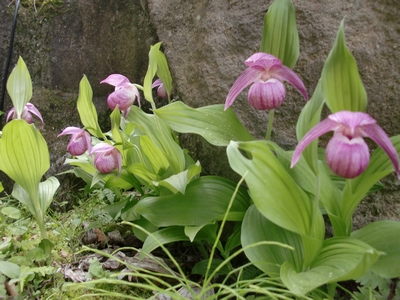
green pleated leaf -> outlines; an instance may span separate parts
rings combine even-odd
[[[192,108],[179,101],[177,101],[156,110],[153,112],[169,125],[174,131],[182,133],[194,133],[200,135],[210,143],[217,146],[227,146],[231,140],[240,141],[249,141],[254,139],[247,130],[237,118],[232,109],[224,110],[224,105],[213,105],[195,109]]]
[[[312,202],[304,191],[298,186],[294,180],[285,169],[265,141],[241,142],[234,142],[232,141],[227,148],[228,157],[231,168],[240,175],[244,176],[252,198],[257,208],[265,217],[279,226],[297,233],[306,235],[311,233],[312,213]],[[243,151],[247,154],[248,158],[243,155],[241,151]]]
[[[158,230],[158,226],[156,226],[143,217],[137,216],[133,213],[133,209],[131,209],[126,211],[121,214],[122,220],[129,220],[129,221],[133,220],[132,224],[133,223],[141,227],[140,228],[134,227],[132,227],[132,231],[137,238],[143,242],[148,238],[148,234],[144,231],[140,229],[145,229],[148,232],[153,233],[157,231]]]
[[[21,213],[19,209],[12,207],[3,207],[0,212],[4,215],[5,215],[10,218],[15,219],[20,219],[21,217]]]
[[[137,178],[131,173],[126,171],[127,170],[123,170],[120,175],[116,178],[109,178],[105,183],[104,187],[107,188],[116,187],[122,189],[128,190],[133,188],[131,187],[133,187],[142,194],[141,184]]]
[[[307,103],[302,110],[299,117],[296,128],[296,135],[299,142],[305,135],[309,131],[316,125],[320,122],[320,118],[322,109],[324,102],[321,87],[321,82],[320,80],[317,86],[312,97]],[[316,139],[308,145],[304,151],[303,149],[302,155],[312,170],[317,174],[318,170],[318,139]]]
[[[44,215],[53,200],[53,198],[60,184],[57,178],[53,176],[51,176],[44,181],[40,183],[39,184],[39,197],[41,209]]]
[[[86,173],[92,176],[97,170],[92,163],[88,160],[88,156],[84,154],[84,155],[74,158],[68,159],[68,157],[65,161],[65,164],[69,164],[80,168]]]
[[[299,54],[299,39],[296,22],[295,10],[291,0],[275,0],[270,6],[264,18],[264,25],[260,50],[261,52],[265,52],[273,55],[282,60],[283,64],[292,69],[296,64]]]
[[[143,245],[141,257],[157,248],[161,245],[179,241],[190,241],[189,237],[185,233],[184,227],[180,226],[169,226],[171,227],[164,228],[150,234],[146,239]],[[203,226],[200,229],[193,238],[197,241],[206,240],[212,242],[215,240],[215,233],[216,227],[214,224]]]
[[[31,199],[27,192],[17,183],[15,183],[13,187],[12,196],[27,207],[31,214],[34,216],[36,215],[36,210],[34,204]]]
[[[176,142],[170,129],[164,121],[157,116],[145,113],[141,109],[136,106],[132,106],[126,120],[131,123],[138,127],[141,131],[148,135],[155,146],[163,152],[168,161],[171,166],[172,171],[176,174],[184,170],[185,170],[185,156],[183,151],[179,145]]]
[[[224,247],[225,248],[223,253],[224,257],[228,257],[233,250],[238,247],[242,245],[241,242],[241,223],[236,223],[236,224],[233,229],[233,231],[229,236]]]
[[[153,172],[149,171],[147,167],[141,163],[134,163],[127,167],[126,170],[128,172],[140,179],[142,180],[143,184],[145,184],[152,187],[154,186],[153,182],[157,182],[160,178],[155,174]]]
[[[15,198],[23,204],[27,206],[29,210],[36,219],[41,218],[44,216],[53,199],[54,195],[60,184],[57,178],[51,176],[43,182],[39,182],[38,195],[38,200],[39,206],[35,206],[35,199],[32,199],[30,195],[26,192],[24,188],[17,183],[15,183],[13,188],[12,195]]]
[[[17,265],[13,263],[5,261],[0,260],[0,273],[12,279],[15,279],[19,277],[20,275],[20,267]]]
[[[226,261],[221,259],[214,259],[216,258],[212,259],[209,269],[209,259],[202,260],[195,264],[195,265],[192,269],[191,274],[196,274],[205,275],[208,271],[208,275],[214,273],[213,276],[223,275],[227,274],[232,271],[232,267],[230,263],[226,263]]]
[[[286,262],[282,265],[280,275],[283,282],[290,291],[299,295],[304,295],[320,286],[324,284],[358,278],[371,268],[378,258],[380,253],[369,245],[359,240],[346,237],[340,237],[326,240],[321,251],[309,269],[303,272],[297,272],[290,262]]]
[[[192,165],[186,170],[177,174],[175,174],[163,180],[157,182],[153,182],[155,186],[162,186],[166,188],[175,194],[176,193],[180,192],[181,194],[185,194],[186,188],[188,184],[195,176],[199,175],[201,171],[201,167],[199,161],[197,163]]]
[[[155,75],[157,71],[157,59],[156,57],[158,52],[161,45],[161,42],[160,42],[150,48],[148,69],[146,73],[143,86],[143,90],[144,96],[146,100],[152,103],[154,102],[152,94],[152,82]]]
[[[140,144],[142,153],[146,156],[148,160],[147,161],[151,171],[158,175],[162,175],[169,168],[170,164],[167,158],[163,152],[163,151],[158,148],[152,141],[149,136],[142,135],[141,137],[140,135]]]
[[[185,235],[183,227],[179,226],[172,226],[159,230],[153,233],[147,237],[142,247],[142,257],[146,253],[150,253],[155,249],[162,245],[178,241],[189,241],[189,238]]]
[[[31,197],[37,199],[38,195],[38,186],[41,179],[50,166],[50,159],[47,144],[40,132],[32,125],[27,124],[25,120],[13,120],[5,125],[0,143],[0,169],[10,177],[14,181],[20,185]]]
[[[360,77],[355,59],[346,47],[344,29],[344,21],[342,21],[339,28],[335,43],[327,59],[323,68],[321,77],[322,85],[322,90],[324,98],[328,106],[332,113],[344,110],[353,111],[366,111],[367,101],[367,97],[366,92]]]
[[[188,184],[184,195],[180,193],[166,196],[154,197],[147,197],[143,199],[135,206],[135,210],[151,222],[159,227],[179,225],[180,226],[198,226],[210,223],[216,220],[222,220],[228,207],[231,198],[236,188],[236,184],[229,180],[220,177],[210,176],[204,176],[194,180]],[[245,190],[241,188],[233,202],[231,209],[226,220],[241,221],[249,205],[249,198]]]
[[[98,118],[96,109],[92,101],[92,89],[88,80],[85,74],[80,82],[79,90],[79,94],[77,103],[77,107],[80,117],[82,123],[88,131],[93,135],[97,137],[104,137],[100,127],[98,123]]]
[[[16,113],[17,113],[18,119],[20,118],[24,108],[27,103],[28,103],[32,96],[32,84],[30,75],[26,65],[22,57],[19,57],[17,64],[11,73],[8,79],[7,84],[7,90],[13,103],[14,108]]]
[[[122,145],[126,142],[124,138],[122,133],[120,132],[119,128],[121,120],[121,114],[117,106],[113,111],[110,116],[111,124],[111,130],[112,138],[115,143],[115,145]],[[118,149],[121,150],[123,149]]]
[[[390,278],[395,278],[400,276],[400,222],[388,220],[384,220],[375,222],[374,222],[352,233],[351,237],[358,239],[368,244],[374,248],[385,253],[385,255],[380,256],[375,264],[371,267],[371,271],[383,277]]]
[[[242,225],[241,241],[242,245],[245,249],[245,254],[250,261],[262,271],[271,276],[279,275],[281,265],[286,261],[295,266],[297,270],[301,270],[302,265],[303,247],[300,235],[282,228],[276,225],[267,219],[259,212],[255,206],[251,206],[246,213]],[[287,247],[283,247],[276,244],[263,244],[258,246],[248,247],[262,241],[281,243]]]

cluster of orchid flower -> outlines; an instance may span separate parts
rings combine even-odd
[[[105,142],[101,142],[92,147],[91,136],[87,131],[77,127],[67,127],[57,136],[71,135],[71,138],[68,144],[67,149],[70,154],[74,156],[78,156],[84,154],[87,150],[89,155],[95,154],[94,165],[100,173],[108,173],[118,169],[118,174],[121,172],[122,156],[119,150],[113,146]],[[118,106],[119,110],[123,112],[125,119],[129,112],[130,108],[136,100],[136,98],[140,107],[140,95],[136,86],[130,82],[128,78],[119,74],[112,74],[99,83],[104,83],[109,84],[115,87],[115,91],[108,96],[107,101],[108,106],[112,111]],[[159,97],[163,98],[168,97],[164,86],[161,80],[158,79],[153,83],[152,88],[158,87],[157,92]]]
[[[315,139],[330,131],[334,131],[334,135],[330,140],[326,148],[326,160],[329,167],[335,174],[344,178],[354,178],[362,174],[368,165],[370,157],[369,149],[363,138],[366,137],[370,138],[384,150],[392,161],[395,171],[400,179],[399,162],[397,153],[388,136],[372,117],[363,112],[341,111],[330,115],[307,133],[299,143],[294,152],[291,165],[292,168],[300,159],[302,151]],[[308,94],[302,81],[296,73],[282,64],[281,60],[270,54],[264,53],[255,53],[244,62],[248,67],[238,78],[228,93],[225,104],[225,110],[232,105],[237,96],[247,87],[251,85],[248,94],[248,100],[251,106],[259,110],[271,110],[279,107],[285,99],[286,92],[282,81],[286,81],[291,84],[308,100]],[[122,156],[118,149],[104,141],[92,147],[90,134],[81,128],[73,127],[67,127],[58,136],[72,135],[67,147],[69,153],[74,156],[79,156],[88,151],[89,155],[95,154],[94,164],[100,173],[108,173],[116,169],[121,170]],[[124,118],[128,115],[131,105],[137,100],[140,107],[140,95],[137,87],[124,76],[119,74],[112,74],[102,81],[115,87],[115,91],[108,96],[107,103],[110,109],[114,110],[118,106],[119,110],[123,112]],[[32,114],[36,115],[41,121],[43,127],[43,119],[40,113],[33,104],[27,103],[20,118],[32,124]],[[158,96],[164,99],[167,95],[162,80],[158,79],[153,83],[152,88],[157,87]],[[17,118],[13,107],[7,115],[7,120]]]
[[[371,139],[383,149],[389,157],[399,178],[400,176],[398,154],[388,136],[372,117],[363,112],[341,111],[330,115],[307,133],[299,143],[294,152],[291,165],[292,168],[300,159],[302,151],[315,139],[330,131],[334,131],[334,135],[330,140],[326,148],[326,160],[329,167],[335,174],[344,178],[354,178],[363,173],[369,164],[370,156],[369,149],[363,138],[367,137]],[[289,68],[283,65],[279,59],[270,54],[264,53],[255,53],[244,62],[249,67],[238,78],[227,95],[225,109],[232,105],[237,96],[247,87],[252,84],[248,93],[248,100],[251,106],[259,110],[269,110],[277,108],[283,103],[286,92],[282,81],[286,81],[291,84],[308,100],[308,95],[302,80]]]

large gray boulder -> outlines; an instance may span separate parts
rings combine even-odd
[[[149,46],[161,40],[170,66],[174,85],[174,97],[194,107],[224,102],[230,87],[245,68],[244,60],[259,49],[264,15],[272,1],[202,0],[198,1],[176,0],[84,0],[65,0],[62,6],[47,5],[37,14],[31,4],[20,8],[13,61],[20,55],[24,58],[31,73],[34,86],[34,96],[32,101],[41,111],[47,124],[43,133],[49,145],[52,156],[52,166],[50,173],[60,172],[68,138],[55,139],[65,126],[81,126],[75,107],[79,81],[85,73],[92,85],[102,124],[107,129],[109,111],[105,104],[105,99],[111,90],[110,86],[100,86],[99,82],[111,73],[121,73],[130,78],[132,82],[142,83],[147,67],[147,57]],[[293,0],[296,9],[301,51],[299,59],[294,69],[304,81],[310,95],[314,92],[325,60],[332,46],[341,20],[345,17],[345,30],[348,47],[357,60],[360,74],[366,88],[369,100],[368,111],[390,135],[400,134],[400,105],[398,101],[400,82],[399,67],[400,29],[398,19],[400,12],[400,0],[345,0],[329,1]],[[273,139],[287,150],[296,146],[295,129],[297,118],[305,102],[298,92],[287,85],[288,92],[285,102],[275,113]],[[398,198],[399,186],[393,175],[384,182],[388,188],[383,192],[364,201],[368,208],[361,209],[356,216],[365,223],[380,218],[399,218],[400,206]],[[192,135],[183,135],[181,139],[184,146],[189,149],[192,156],[201,161],[205,173],[222,175],[235,178],[226,161],[225,149],[210,146],[200,138]],[[241,121],[256,138],[264,138],[268,120],[268,113],[257,111],[248,105],[246,92],[242,92],[232,107]],[[13,11],[4,4],[0,9],[0,61],[5,61],[9,32]]]
[[[148,9],[159,38],[163,43],[175,84],[176,96],[186,103],[195,107],[224,102],[230,87],[245,68],[244,60],[259,50],[264,15],[271,1],[250,0],[246,1],[217,1],[148,0]],[[400,1],[367,0],[361,1],[340,0],[336,1],[315,1],[293,0],[296,10],[301,52],[298,62],[294,69],[304,81],[310,95],[313,93],[325,61],[334,42],[340,22],[345,16],[345,30],[348,47],[357,60],[360,73],[368,95],[368,112],[374,117],[390,136],[400,134],[400,104],[398,100],[400,93],[399,53],[400,43]],[[298,116],[305,101],[298,92],[288,86],[288,92],[285,103],[275,112],[273,139],[286,149],[292,149],[296,146],[295,127]],[[382,193],[367,199],[357,216],[357,221],[363,223],[384,217],[400,219],[400,209],[398,181],[394,176],[385,181],[388,188]],[[241,121],[255,137],[262,139],[265,135],[269,113],[257,111],[247,104],[247,93],[243,92],[234,103],[233,108]],[[187,145],[201,161],[207,172],[229,174],[229,168],[225,168],[220,159],[215,159],[217,150],[205,144],[201,139],[192,136],[186,139]],[[218,155],[223,157],[224,149]]]

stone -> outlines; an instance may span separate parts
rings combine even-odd
[[[245,68],[243,61],[259,49],[264,15],[272,1],[204,0],[196,1],[174,0],[142,0],[138,1],[122,0],[64,0],[62,6],[45,5],[36,13],[33,6],[25,3],[20,9],[13,58],[15,64],[19,55],[23,57],[31,73],[34,86],[34,96],[32,101],[42,112],[46,125],[43,133],[49,144],[52,160],[52,166],[48,175],[60,173],[68,138],[54,138],[67,126],[81,126],[75,107],[80,79],[85,73],[92,85],[101,125],[107,128],[109,111],[104,101],[113,88],[98,83],[112,72],[126,75],[133,82],[142,84],[147,67],[147,56],[150,46],[160,40],[169,63],[174,85],[174,98],[196,107],[224,102],[230,87]],[[293,0],[296,12],[300,41],[300,56],[294,70],[303,80],[310,96],[315,88],[325,61],[334,42],[340,22],[345,16],[345,30],[347,46],[355,57],[368,95],[368,111],[390,136],[398,134],[400,130],[398,96],[400,91],[399,56],[400,27],[398,21],[400,10],[400,0],[343,0],[331,1]],[[283,105],[276,110],[272,139],[285,149],[293,149],[297,143],[295,132],[296,121],[305,102],[301,95],[287,84],[288,93]],[[182,145],[188,149],[195,160],[199,159],[203,167],[203,174],[223,175],[236,181],[237,177],[228,165],[224,148],[210,146],[200,137],[186,134],[180,136]],[[385,218],[397,218],[400,214],[399,200],[395,199],[399,191],[398,181],[391,177],[384,181],[389,188],[377,196],[369,196],[363,209],[361,205],[359,215],[368,210],[368,203],[375,201],[377,208],[372,219]],[[246,92],[243,92],[232,106],[238,117],[256,138],[264,138],[268,120],[268,112],[257,111],[248,105]],[[3,5],[0,9],[0,60],[5,61],[7,51],[13,4],[9,7]],[[323,115],[329,114],[325,108]]]
[[[245,1],[218,1],[148,0],[148,7],[151,19],[163,44],[173,77],[176,98],[193,107],[225,102],[225,98],[233,83],[246,67],[243,61],[259,50],[264,16],[272,1],[249,0]],[[365,86],[369,100],[368,111],[391,137],[400,133],[399,113],[400,105],[398,99],[400,92],[399,56],[400,26],[398,20],[400,13],[400,2],[379,0],[353,1],[346,0],[332,1],[307,1],[293,0],[295,8],[300,41],[300,56],[294,70],[301,77],[311,96],[319,79],[324,63],[334,42],[341,21],[345,17],[345,30],[347,46],[357,61],[361,78]],[[305,103],[301,95],[290,86],[286,84],[288,92],[284,103],[275,113],[272,139],[285,149],[293,149],[297,143],[295,129],[298,116]],[[188,148],[195,159],[200,159],[205,173],[220,174],[233,178],[232,172],[226,162],[224,149],[216,150],[199,137],[184,135],[181,143]],[[264,138],[268,120],[268,112],[257,111],[247,104],[247,93],[243,92],[234,103],[233,109],[246,127],[256,138]],[[388,189],[392,191],[379,198],[380,214],[375,218],[400,218],[400,206],[395,194],[399,192],[398,182],[388,179]],[[391,203],[390,208],[385,209],[385,203]],[[327,116],[328,110],[324,109],[323,116]],[[362,206],[358,210],[369,210]]]
[[[63,165],[67,156],[66,149],[69,137],[56,137],[66,126],[82,127],[76,107],[80,81],[85,73],[93,89],[93,98],[99,117],[99,121],[104,132],[110,129],[109,110],[106,104],[106,98],[113,89],[110,85],[100,85],[100,81],[113,73],[122,73],[133,82],[142,82],[147,69],[149,48],[158,41],[154,30],[140,2],[127,0],[123,1],[110,0],[94,1],[65,0],[57,1],[58,5],[46,5],[38,0],[36,9],[30,1],[24,1],[19,8],[14,47],[10,72],[20,56],[24,59],[30,73],[33,84],[33,95],[31,102],[41,111],[45,124],[42,133],[48,144],[51,158],[51,166],[45,177],[66,171],[69,167]],[[14,5],[7,6],[3,5],[0,9],[0,61],[5,65],[11,29]],[[83,183],[72,174],[57,176],[61,183],[57,197],[68,202],[72,202],[71,194]],[[12,183],[4,174],[0,179],[4,184],[7,192],[11,192]],[[4,111],[8,111],[12,106],[11,100],[6,96]],[[1,80],[5,77],[2,67]]]

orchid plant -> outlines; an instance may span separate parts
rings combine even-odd
[[[26,206],[35,219],[40,229],[42,240],[41,244],[46,252],[51,244],[48,238],[45,226],[45,218],[46,212],[52,201],[55,193],[59,186],[59,182],[56,178],[52,176],[41,182],[43,176],[50,166],[50,160],[48,148],[45,140],[33,123],[32,113],[40,119],[43,128],[43,120],[41,114],[33,104],[29,102],[32,96],[32,85],[30,75],[25,63],[21,57],[20,57],[16,66],[10,74],[7,84],[7,89],[13,104],[13,107],[7,115],[7,123],[3,129],[0,141],[0,169],[10,177],[15,182],[12,193],[12,196]]]
[[[249,260],[262,271],[271,276],[279,276],[286,287],[299,296],[320,292],[332,300],[337,282],[359,278],[369,270],[385,278],[400,277],[400,266],[392,264],[400,257],[400,222],[379,220],[353,232],[352,217],[357,206],[380,180],[394,171],[399,175],[400,136],[389,137],[371,116],[366,113],[367,103],[366,93],[358,72],[356,61],[345,45],[344,22],[340,25],[334,45],[325,63],[318,85],[310,99],[301,78],[293,70],[299,55],[299,42],[294,7],[291,0],[274,0],[265,16],[260,50],[245,61],[247,67],[234,83],[224,103],[194,109],[179,101],[171,101],[172,81],[164,54],[160,50],[160,43],[150,48],[149,63],[143,86],[131,83],[128,78],[114,73],[101,82],[116,87],[106,101],[111,109],[111,131],[103,133],[98,123],[90,86],[86,77],[82,78],[77,106],[84,129],[65,129],[60,135],[73,134],[67,149],[76,157],[66,162],[76,167],[73,172],[87,181],[90,186],[138,190],[144,196],[138,201],[129,199],[115,205],[122,219],[132,221],[154,234],[149,236],[136,232],[144,241],[143,252],[150,252],[161,244],[182,240],[198,243],[215,241],[216,224],[229,208],[228,219],[239,223],[225,245],[217,244],[223,258],[236,246],[241,246]],[[180,146],[176,133],[192,133],[200,135],[212,145],[226,147],[231,168],[245,179],[246,185],[235,190],[235,182],[216,176],[200,176],[201,168]],[[294,151],[286,151],[270,139],[275,109],[281,105],[286,95],[284,81],[294,86],[307,102],[299,116],[296,132],[299,143]],[[250,105],[256,109],[269,111],[266,140],[255,140],[235,116],[231,106],[236,97],[249,85],[248,100]],[[140,99],[140,91],[152,107],[152,113],[148,114],[132,104]],[[317,138],[330,131],[334,133],[326,148],[319,148]],[[157,108],[152,89],[157,87],[158,96],[168,98],[169,104]],[[380,147],[371,154],[363,138],[370,138]],[[328,217],[334,233],[332,237],[326,237],[324,215]],[[326,105],[332,113],[320,123],[322,108]],[[284,247],[263,243],[267,241],[289,245]],[[228,205],[233,196],[232,206]]]
[[[170,120],[179,121],[179,114],[183,113],[185,117],[189,114],[193,115],[192,126],[200,131],[204,124],[211,119],[218,125],[221,119],[227,124],[232,124],[235,130],[226,135],[226,128],[216,125],[212,126],[218,134],[210,134],[209,140],[225,146],[231,140],[247,140],[252,138],[238,120],[231,109],[224,113],[222,104],[204,109],[193,109],[180,102],[174,102],[162,108],[157,108],[153,96],[153,89],[157,88],[157,95],[161,98],[171,99],[172,82],[166,59],[160,49],[161,43],[153,45],[149,53],[149,66],[143,85],[134,84],[126,77],[120,74],[111,74],[101,82],[115,87],[106,100],[111,112],[111,131],[103,132],[97,120],[97,113],[92,101],[92,93],[90,85],[86,77],[82,78],[77,105],[83,128],[67,127],[58,136],[71,135],[67,148],[72,157],[65,162],[75,167],[71,172],[85,180],[92,189],[104,187],[116,190],[136,189],[142,196],[142,200],[124,199],[105,208],[112,216],[139,225],[154,234],[150,236],[137,229],[133,229],[138,238],[144,241],[143,252],[150,252],[159,246],[156,240],[161,239],[165,244],[179,240],[193,242],[207,258],[207,251],[204,247],[202,241],[207,241],[211,246],[215,241],[218,227],[216,222],[223,219],[237,184],[222,177],[212,176],[200,177],[201,165],[190,157],[186,150],[181,148],[176,134],[169,124]],[[248,196],[244,188],[239,188],[227,219],[231,221],[240,221],[250,204]],[[151,104],[153,113],[145,113],[140,107],[133,105],[136,101],[140,105],[140,91],[144,92],[144,99]],[[238,242],[224,246],[219,244],[219,250],[225,258]]]

